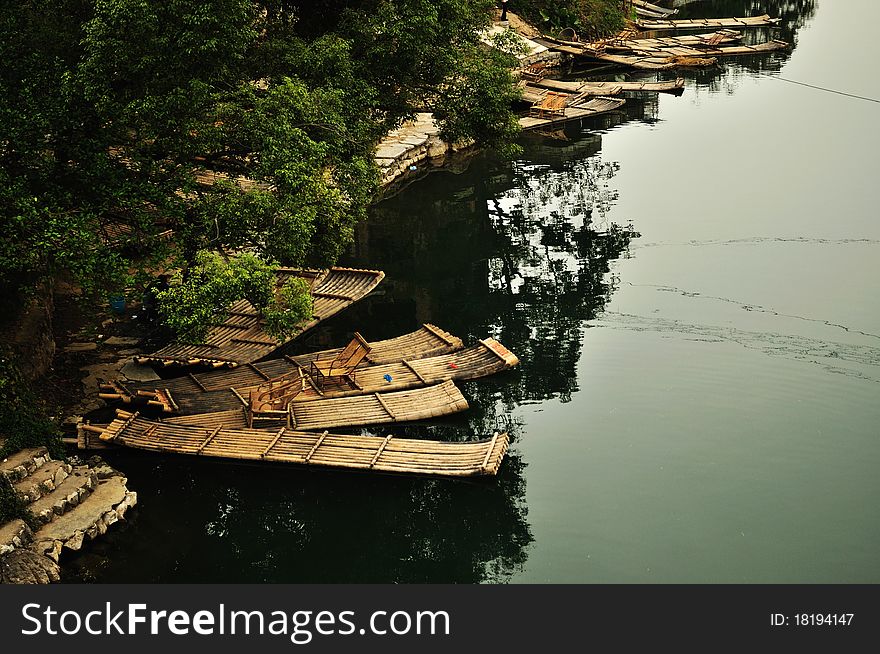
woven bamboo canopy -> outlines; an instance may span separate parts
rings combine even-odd
[[[138,363],[160,363],[164,365],[193,365],[204,364],[216,367],[228,366],[232,367],[254,361],[267,355],[280,346],[316,325],[321,321],[343,310],[372,291],[385,276],[382,271],[341,268],[332,268],[325,270],[313,270],[282,268],[278,270],[278,285],[294,277],[305,279],[309,284],[314,306],[312,318],[300,325],[296,333],[283,340],[276,339],[265,332],[263,320],[255,308],[246,300],[240,300],[229,307],[227,320],[211,329],[205,343],[195,345],[173,344],[147,355],[136,357]]]

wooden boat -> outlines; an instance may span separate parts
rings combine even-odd
[[[790,48],[789,44],[783,41],[775,40],[753,45],[715,46],[707,44],[698,48],[685,46],[663,47],[640,46],[641,40],[622,41],[618,40],[612,44],[606,43],[586,44],[574,42],[567,42],[546,38],[541,41],[555,50],[576,56],[643,70],[667,70],[679,67],[706,66],[716,63],[716,57],[760,54]]]
[[[448,415],[468,409],[468,403],[452,380],[421,388],[364,395],[317,399],[306,402],[290,402],[288,410],[278,414],[265,416],[259,423],[267,428],[286,424],[292,428],[309,430],[413,421]],[[162,421],[175,424],[194,425],[210,428],[220,426],[232,428],[249,428],[248,403],[245,398],[239,397],[239,407],[216,411],[167,417]]]
[[[264,323],[255,308],[247,300],[240,300],[231,306],[226,320],[212,329],[204,343],[195,345],[172,344],[153,353],[134,358],[138,363],[159,363],[165,365],[210,365],[214,367],[235,366],[254,361],[265,356],[283,344],[316,325],[321,321],[341,311],[365,296],[377,286],[385,276],[382,271],[341,268],[331,268],[327,270],[306,270],[282,268],[278,270],[278,284],[282,284],[292,277],[299,277],[309,282],[314,305],[312,318],[301,325],[296,333],[283,340],[271,337],[264,331]]]
[[[538,129],[575,120],[588,118],[617,110],[626,103],[623,99],[599,97],[594,99],[586,100],[579,98],[574,98],[566,108],[564,116],[550,116],[542,118],[535,116],[524,116],[519,119],[521,129],[525,130]]]
[[[245,378],[244,383],[238,383],[215,390],[193,388],[194,381],[188,378],[189,389],[183,390],[180,383],[173,391],[168,388],[150,388],[148,384],[140,384],[138,390],[128,389],[129,395],[103,393],[101,397],[105,399],[122,399],[128,403],[139,399],[170,413],[186,415],[237,409],[243,405],[253,406],[251,399],[259,400],[261,393],[268,392],[270,384],[275,387],[286,385],[290,387],[277,394],[280,405],[276,408],[285,410],[289,402],[304,403],[338,397],[374,394],[429,386],[449,380],[469,380],[496,374],[519,364],[519,359],[498,341],[489,337],[466,349],[439,356],[417,359],[406,359],[392,363],[371,365],[359,371],[356,386],[343,383],[328,384],[320,390],[307,374],[307,369],[292,366],[280,377],[264,379]],[[258,372],[264,370],[264,364],[259,364]],[[243,366],[237,370],[252,368],[256,366]],[[216,372],[202,377],[215,377]]]
[[[637,15],[644,18],[653,19],[667,18],[677,13],[679,9],[671,9],[659,6],[644,0],[631,0],[631,3]]]
[[[493,476],[497,474],[509,444],[508,433],[496,433],[489,439],[471,442],[453,442],[356,435],[346,435],[294,430],[285,427],[274,430],[265,430],[185,425],[145,419],[138,414],[119,411],[116,419],[104,428],[88,427],[99,432],[99,439],[119,445],[148,451],[242,460],[259,461],[382,472],[454,477]],[[79,439],[84,449],[89,447],[90,429],[80,429]]]
[[[155,394],[159,391],[172,398],[172,403],[162,403],[158,405],[169,411],[173,410],[172,404],[174,396],[234,388],[256,386],[270,379],[291,373],[300,368],[308,369],[313,360],[335,358],[342,348],[315,352],[246,364],[233,368],[224,368],[198,373],[191,373],[181,377],[161,381],[161,388],[157,388],[157,382],[127,382],[115,381],[102,385],[100,397],[106,400],[116,400],[129,403],[138,397],[146,397],[142,393]],[[419,329],[404,335],[371,343],[372,351],[362,363],[360,367],[413,360],[450,353],[464,348],[461,339],[432,324],[425,324]]]
[[[533,82],[525,86],[526,92],[534,92],[538,87],[590,96],[615,96],[623,92],[634,92],[669,93],[680,94],[684,88],[684,78],[673,80],[653,82],[626,81],[622,82],[603,82],[565,81],[545,78]]]
[[[650,31],[662,31],[696,29],[741,28],[771,27],[779,24],[780,18],[772,18],[766,14],[761,16],[724,18],[704,18],[671,20],[667,19],[639,19],[635,24],[639,29]]]
[[[701,42],[697,45],[653,45],[649,42],[661,42],[660,38],[652,40],[643,40],[628,41],[625,45],[606,49],[608,53],[640,57],[699,58],[737,56],[759,54],[786,49],[790,47],[788,43],[780,40],[774,40],[754,45],[713,45],[707,41]]]
[[[741,32],[730,30],[721,30],[712,33],[661,37],[653,38],[642,38],[636,35],[626,39],[610,41],[604,44],[605,50],[612,51],[619,49],[623,51],[636,50],[651,50],[678,47],[702,48],[733,44],[741,41],[743,36]]]

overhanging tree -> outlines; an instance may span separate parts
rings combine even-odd
[[[156,267],[181,269],[190,291],[207,284],[216,291],[201,323],[215,321],[229,296],[259,279],[271,286],[271,276],[253,275],[254,265],[322,266],[332,264],[351,241],[353,229],[375,194],[377,177],[372,151],[385,131],[419,110],[435,110],[447,137],[503,146],[517,130],[509,109],[515,90],[504,56],[480,45],[477,32],[488,24],[492,2],[481,0],[375,0],[308,3],[278,0],[165,0],[28,0],[0,8],[0,57],[0,192],[4,237],[0,250],[0,286],[7,299],[59,274],[69,275],[91,297],[141,284]],[[300,306],[302,289],[264,289],[258,294],[268,315]],[[167,314],[192,339],[201,330],[190,320],[182,327],[186,303]],[[274,329],[284,332],[288,321],[273,320]]]

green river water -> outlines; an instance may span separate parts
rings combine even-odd
[[[796,44],[791,52],[726,62],[722,68],[687,73],[684,95],[629,100],[626,113],[568,129],[552,138],[528,136],[521,159],[506,163],[486,154],[475,157],[463,172],[435,172],[375,207],[344,264],[385,270],[388,276],[374,295],[323,326],[298,348],[342,344],[355,328],[371,340],[392,337],[430,321],[469,341],[492,334],[522,358],[517,370],[461,386],[473,408],[454,418],[389,430],[396,434],[462,440],[485,436],[502,422],[510,423],[513,445],[497,479],[463,482],[234,464],[117,451],[106,458],[125,472],[141,503],[132,521],[70,563],[69,579],[117,582],[754,582],[880,583],[880,238],[878,166],[880,104],[781,81],[778,77],[880,99],[880,46],[873,34],[880,10],[872,0],[728,1],[688,3],[681,16],[783,15],[782,37]]]

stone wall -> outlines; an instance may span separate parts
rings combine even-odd
[[[388,133],[376,150],[375,158],[381,173],[381,186],[386,187],[409,176],[418,176],[423,172],[425,167],[443,167],[453,154],[472,148],[473,142],[467,142],[451,144],[441,140],[438,128],[431,113],[418,113],[415,119]]]

